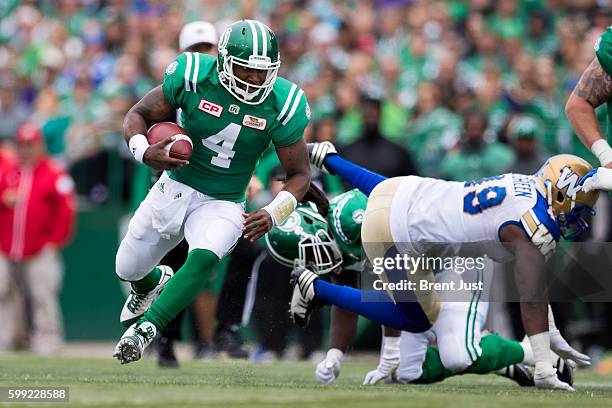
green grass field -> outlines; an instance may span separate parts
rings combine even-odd
[[[584,371],[577,375],[576,393],[551,392],[520,388],[509,381],[493,375],[456,377],[434,386],[412,385],[381,385],[373,387],[360,386],[364,374],[373,367],[372,363],[346,362],[337,385],[321,386],[314,381],[314,367],[312,363],[294,363],[255,364],[244,361],[186,361],[179,370],[160,370],[151,359],[123,366],[111,359],[89,358],[47,358],[24,354],[0,355],[0,386],[69,386],[71,402],[62,404],[38,403],[29,404],[19,403],[12,406],[127,407],[264,407],[330,407],[334,408],[349,407],[442,407],[449,408],[472,407],[556,407],[560,406],[583,407],[612,407],[612,375],[603,376]]]

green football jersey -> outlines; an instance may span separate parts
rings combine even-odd
[[[188,165],[169,172],[171,178],[188,185],[200,192],[219,199],[240,202],[245,200],[245,191],[258,160],[271,143],[278,147],[286,147],[300,140],[310,118],[310,112],[304,92],[296,85],[278,76],[270,95],[259,105],[244,104],[232,96],[220,83],[217,70],[217,59],[206,54],[186,52],[181,55],[166,68],[162,88],[165,97],[174,108],[181,109],[181,123],[193,141],[193,152]]]
[[[603,69],[608,75],[612,76],[612,27],[608,27],[604,33],[599,38],[594,47],[596,56]],[[607,129],[605,133],[608,141],[612,143],[612,100],[606,101],[607,117]]]
[[[359,268],[361,259],[361,226],[367,203],[367,197],[357,189],[355,189],[336,196],[330,202],[330,208],[327,217],[332,233],[342,252],[343,258],[342,268],[347,269]]]

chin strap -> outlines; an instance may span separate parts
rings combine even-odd
[[[546,180],[544,183],[547,190],[547,202],[548,206],[547,211],[553,220],[556,220],[556,216],[555,216],[553,211],[552,210],[552,183],[550,180]]]

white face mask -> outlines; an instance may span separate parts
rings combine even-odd
[[[266,62],[262,59],[256,61],[254,57],[250,57],[249,61],[239,60],[233,57],[227,57],[225,60],[223,70],[219,72],[221,82],[228,91],[239,100],[248,104],[258,104],[264,101],[272,90],[276,79],[280,61],[273,64],[269,62],[269,57]],[[242,80],[234,74],[234,64],[247,68],[253,68],[267,71],[265,81],[260,85],[252,84]]]

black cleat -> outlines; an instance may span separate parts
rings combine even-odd
[[[215,345],[218,352],[225,354],[230,358],[235,359],[246,359],[249,357],[249,353],[236,329],[226,328],[219,329],[215,335]]]
[[[174,349],[174,341],[167,337],[163,336],[156,342],[158,354],[158,366],[162,368],[179,368],[179,363],[176,357]]]
[[[559,380],[564,382],[573,387],[573,367],[565,360],[559,357],[555,366],[557,372],[557,376]]]
[[[527,366],[523,364],[515,364],[505,368],[505,371],[502,375],[512,380],[522,387],[531,387],[535,386],[533,375],[533,371]]]
[[[319,277],[313,272],[303,267],[293,269],[291,280],[293,287],[293,292],[290,307],[290,317],[294,323],[301,327],[307,326],[311,314],[316,307],[320,305],[316,298],[314,287],[314,283]]]

